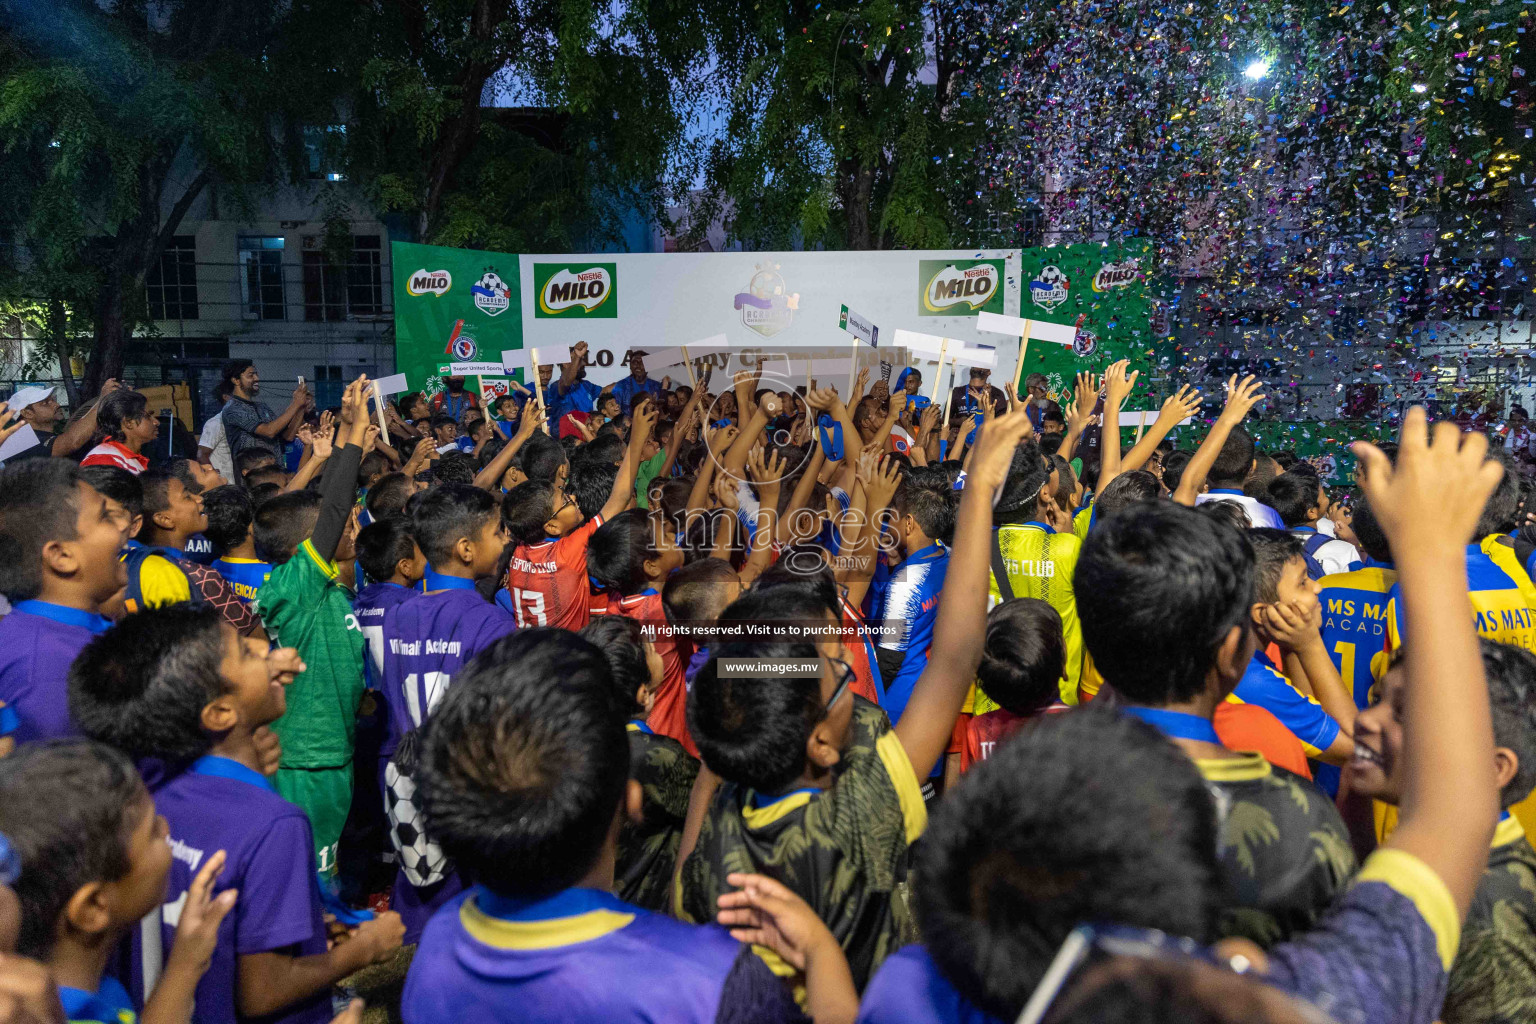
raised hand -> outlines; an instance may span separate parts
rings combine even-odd
[[[8,403],[0,403],[0,442],[4,441],[21,429],[26,424],[15,414],[11,413]]]
[[[830,388],[826,389],[815,388],[808,391],[804,400],[809,408],[822,411],[831,410],[838,399],[836,392]]]
[[[1370,442],[1356,442],[1352,448],[1357,457],[1356,479],[1395,552],[1428,545],[1435,552],[1448,545],[1459,551],[1471,540],[1485,504],[1505,472],[1500,462],[1486,459],[1487,438],[1479,433],[1462,433],[1453,422],[1440,421],[1430,433],[1423,408],[1412,407],[1403,421],[1399,451],[1395,463]]]
[[[1091,372],[1080,372],[1077,376],[1072,407],[1067,412],[1069,427],[1076,433],[1080,433],[1090,424],[1097,401],[1099,386],[1097,379]]]
[[[734,425],[727,426],[714,429],[706,429],[705,443],[710,452],[717,455],[729,448],[739,434],[739,428]]]
[[[770,451],[766,445],[749,452],[746,468],[748,479],[758,488],[760,496],[765,493],[777,493],[784,475],[785,461],[777,451]]]
[[[537,403],[530,401],[524,405],[516,437],[524,441],[540,428],[546,419],[546,412]]]
[[[202,866],[187,889],[185,900],[176,929],[170,961],[200,975],[206,971],[217,943],[220,923],[238,901],[238,890],[230,888],[213,897],[212,888],[226,861],[225,851],[217,850]]]
[[[868,507],[872,510],[881,509],[889,505],[900,484],[902,477],[897,459],[889,456],[881,456],[878,461],[876,470],[872,473],[866,488],[869,495]]]
[[[889,406],[888,415],[892,418],[898,418],[905,409],[908,401],[908,396],[904,390],[889,397]]]
[[[1128,360],[1120,360],[1110,365],[1106,372],[1105,381],[1107,388],[1106,405],[1119,408],[1130,395],[1139,376],[1139,371],[1128,372]]]
[[[581,341],[572,347],[571,358],[579,366],[587,362],[587,358],[589,347],[586,341]]]
[[[638,431],[642,439],[649,439],[659,416],[656,404],[647,397],[634,406],[632,431]]]
[[[770,419],[776,417],[783,410],[783,402],[775,392],[764,396],[763,400],[760,404],[760,408]]]
[[[1193,415],[1200,409],[1202,397],[1199,391],[1189,385],[1185,385],[1163,402],[1158,419],[1177,423]]]
[[[1251,375],[1244,377],[1240,383],[1235,373],[1229,380],[1226,405],[1221,416],[1232,423],[1240,423],[1257,403],[1265,399],[1267,395],[1256,393],[1264,386],[1257,378]]]

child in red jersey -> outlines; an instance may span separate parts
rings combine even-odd
[[[999,603],[988,615],[986,640],[977,674],[979,687],[999,708],[976,716],[967,723],[960,765],[962,772],[991,756],[996,747],[1025,722],[1037,716],[1069,710],[1059,699],[1059,682],[1065,670],[1065,646],[1060,615],[1048,602],[1027,597]]]
[[[650,436],[657,417],[655,404],[646,399],[637,406],[630,438],[607,500],[599,512],[584,522],[575,498],[565,486],[531,479],[514,487],[503,500],[502,516],[514,546],[497,602],[515,615],[520,627],[551,626],[578,631],[589,622],[588,547],[597,529],[631,504],[642,450]]]
[[[647,721],[654,732],[680,741],[693,757],[699,756],[686,726],[686,645],[666,634],[667,616],[661,592],[669,574],[683,564],[684,554],[664,522],[639,508],[619,513],[594,532],[589,543],[587,562],[590,575],[609,592],[608,614],[621,614],[639,622],[661,655],[664,667],[664,678]]]

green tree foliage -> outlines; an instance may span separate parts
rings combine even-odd
[[[144,320],[144,280],[190,209],[212,185],[228,186],[231,201],[238,202],[242,188],[260,188],[280,179],[302,156],[302,126],[330,121],[324,71],[289,60],[284,45],[287,4],[262,0],[116,0],[60,0],[48,5],[8,5],[0,22],[0,127],[5,175],[0,176],[0,224],[13,244],[3,286],[8,293],[63,299],[92,311],[94,341],[84,377],[88,391],[121,371],[124,340]]]
[[[782,4],[733,2],[731,16],[719,18],[711,52],[722,125],[707,152],[706,195],[692,222],[701,230],[715,214],[727,214],[735,238],[761,247],[820,246],[856,249],[947,246],[963,239],[979,173],[971,155],[982,137],[980,100],[961,93],[956,76],[975,15],[969,5],[897,0],[828,3],[793,0]]]

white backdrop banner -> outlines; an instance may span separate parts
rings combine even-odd
[[[1017,358],[1018,340],[977,332],[975,324],[983,302],[1004,315],[1017,316],[1020,310],[1019,250],[666,254],[520,255],[523,346],[590,346],[588,379],[603,385],[628,375],[625,353],[633,347],[670,359],[682,345],[722,334],[729,348],[694,357],[696,367],[713,367],[711,386],[717,392],[729,386],[730,374],[768,359],[768,369],[787,366],[797,348],[844,349],[878,378],[882,353],[888,362],[898,346],[897,330],[954,338],[968,348],[996,345],[997,365],[1006,376]],[[838,326],[843,306],[855,309],[879,328],[879,349],[856,343]],[[936,354],[916,357],[928,382],[935,369]],[[667,371],[675,382],[687,380],[686,370],[676,366]]]

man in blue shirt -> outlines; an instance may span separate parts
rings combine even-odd
[[[658,382],[648,378],[644,360],[646,353],[632,349],[629,355],[630,376],[612,385],[611,392],[619,402],[623,413],[631,413],[634,401],[648,394],[659,401],[662,388]]]
[[[570,412],[593,412],[601,389],[595,384],[585,378],[588,348],[587,342],[580,342],[573,348],[570,362],[560,365],[560,375],[549,384],[544,395],[548,421],[552,424],[558,423],[564,415]]]

